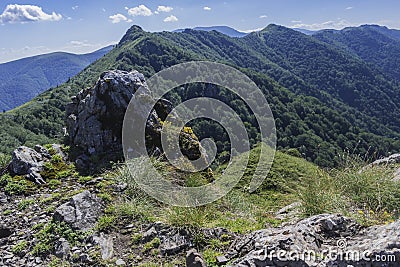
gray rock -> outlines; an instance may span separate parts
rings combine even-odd
[[[0,192],[0,203],[4,204],[8,202],[8,198],[6,194],[4,192]]]
[[[228,263],[229,260],[224,256],[218,256],[216,257],[217,265],[226,265],[224,264]]]
[[[301,221],[296,224],[277,228],[257,231],[239,238],[234,242],[226,256],[229,259],[235,259],[232,266],[352,266],[397,266],[386,263],[369,261],[362,258],[358,260],[353,260],[352,256],[358,255],[362,256],[364,252],[369,252],[371,259],[379,256],[384,256],[394,255],[396,261],[400,261],[400,221],[387,225],[371,227],[364,229],[354,221],[339,215],[332,215],[324,214],[311,217]],[[332,252],[339,257],[328,257],[327,254]],[[310,257],[306,255],[315,255]],[[309,253],[315,254],[304,254]]]
[[[55,246],[55,251],[54,255],[59,258],[63,259],[68,257],[70,252],[71,251],[70,246],[67,240],[63,238],[60,238],[57,242]]]
[[[44,160],[42,155],[34,150],[25,146],[22,146],[13,151],[12,156],[12,160],[10,166],[12,173],[18,175],[25,175],[30,180],[36,183],[41,184],[45,183],[40,174],[43,169]]]
[[[375,166],[385,165],[396,164],[400,163],[400,154],[393,154],[388,157],[380,159],[377,160],[359,170],[359,173],[361,173],[366,170]],[[400,181],[400,168],[398,168],[393,174],[393,181],[396,181],[394,182]]]
[[[13,230],[5,225],[1,224],[0,225],[0,238],[4,238],[8,237],[13,234]]]
[[[142,237],[143,241],[144,242],[148,242],[152,240],[153,238],[157,236],[157,232],[154,226],[152,227],[145,232]]]
[[[54,219],[58,221],[65,222],[70,225],[73,229],[86,231],[94,227],[98,219],[103,213],[103,203],[98,197],[86,190],[83,192],[72,197],[72,199],[68,202],[63,204],[57,208],[53,216]]]
[[[114,253],[113,240],[112,236],[106,236],[104,233],[100,233],[100,236],[96,235],[92,236],[93,243],[100,246],[102,258],[104,260],[108,260],[112,258]]]
[[[116,261],[116,265],[118,266],[122,266],[126,265],[125,261],[121,259],[119,259]]]
[[[301,202],[295,202],[282,208],[275,213],[275,217],[278,219],[283,220],[288,220],[292,222],[297,220],[299,218],[300,212]]]
[[[194,249],[187,251],[186,260],[186,267],[205,267],[207,266],[201,255]]]
[[[39,169],[43,168],[43,158],[41,154],[30,148],[25,146],[21,146],[12,152],[11,171],[17,175],[24,175],[28,174],[28,173],[31,168],[35,168]]]
[[[121,132],[123,120],[127,107],[133,95],[140,87],[147,88],[143,74],[136,71],[130,72],[116,70],[102,73],[94,88],[82,90],[67,107],[67,128],[71,144],[80,148],[88,155],[117,152],[122,154],[122,147]]]

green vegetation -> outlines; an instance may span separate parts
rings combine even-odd
[[[21,200],[18,204],[18,209],[21,211],[26,209],[30,206],[35,203],[35,200],[33,199],[25,199]]]
[[[107,232],[111,230],[115,227],[116,219],[118,219],[114,216],[110,215],[105,215],[101,217],[100,217],[98,221],[96,226],[96,230],[100,231]]]
[[[0,125],[8,125],[0,128],[0,151],[8,152],[20,144],[32,145],[38,143],[46,143],[56,140],[61,140],[65,108],[70,96],[75,94],[81,89],[93,85],[100,73],[107,69],[138,70],[148,77],[166,67],[182,62],[205,59],[229,64],[238,68],[246,74],[261,88],[270,104],[276,120],[276,127],[278,134],[278,146],[280,150],[296,148],[302,157],[325,167],[333,167],[339,164],[338,154],[347,151],[373,158],[395,152],[400,150],[398,108],[395,103],[400,94],[397,84],[380,75],[379,69],[364,62],[351,53],[331,44],[324,43],[314,38],[280,26],[271,25],[259,33],[253,33],[243,38],[231,38],[216,32],[193,31],[189,30],[182,33],[146,33],[135,25],[128,31],[116,48],[64,84],[37,97],[26,105],[0,116]],[[248,130],[252,144],[256,144],[259,140],[256,129],[257,125],[244,103],[222,90],[205,85],[177,89],[169,95],[173,104],[195,96],[211,96],[227,103],[234,103],[233,107],[238,111]],[[200,138],[211,137],[216,141],[220,157],[218,163],[222,163],[230,146],[226,134],[220,127],[209,121],[203,120],[189,125]]]
[[[75,244],[79,239],[83,237],[83,235],[74,231],[65,223],[51,221],[42,227],[38,227],[40,230],[36,233],[34,235],[37,240],[35,245],[33,247],[31,253],[36,256],[41,256],[46,255],[50,253],[54,247],[55,242],[61,237],[65,238],[71,245]]]
[[[143,248],[142,252],[145,253],[146,253],[155,248],[158,248],[160,246],[161,242],[161,240],[157,237],[153,239],[144,245]]]
[[[6,194],[11,195],[28,195],[33,192],[34,192],[37,187],[35,184],[30,181],[29,181],[24,177],[20,176],[16,176],[12,177],[8,174],[4,174],[0,179],[0,184],[4,185],[4,190]]]
[[[22,241],[21,241],[14,246],[12,247],[12,251],[13,253],[18,255],[19,254],[23,252],[27,249],[29,244],[28,243],[28,242],[24,240]]]
[[[400,190],[398,182],[393,181],[393,170],[387,167],[376,167],[367,169],[360,173],[359,171],[362,165],[352,163],[344,169],[334,170],[327,172],[320,171],[314,178],[305,180],[306,185],[300,189],[300,198],[303,204],[304,215],[308,216],[327,212],[329,213],[338,212],[356,219],[361,223],[365,225],[380,224],[390,222],[398,218],[397,210],[400,205]]]

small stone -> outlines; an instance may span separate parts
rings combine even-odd
[[[207,266],[201,255],[194,249],[187,251],[186,260],[186,267],[205,267]]]
[[[152,240],[157,234],[157,232],[154,226],[149,229],[143,234],[142,238],[144,242],[148,242]]]
[[[218,265],[222,265],[226,264],[229,260],[224,256],[217,256],[216,259]]]
[[[13,231],[13,230],[8,227],[4,225],[0,225],[0,238],[10,237],[8,236],[12,235]]]
[[[117,267],[118,266],[122,266],[126,264],[124,260],[120,259],[119,258],[116,262]]]

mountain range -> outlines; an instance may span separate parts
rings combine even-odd
[[[191,30],[204,31],[208,32],[213,31],[219,32],[228,36],[232,37],[236,37],[240,38],[245,36],[249,33],[242,32],[230,27],[226,26],[211,26],[207,27],[196,27],[189,29],[179,29],[172,31],[175,32],[182,32],[186,30]]]
[[[195,60],[206,60],[219,62],[234,66],[244,72],[261,88],[270,104],[275,117],[278,139],[278,149],[284,150],[291,148],[297,149],[303,157],[322,166],[334,166],[340,163],[340,154],[346,151],[357,154],[376,157],[400,151],[400,119],[397,115],[400,111],[400,86],[396,68],[399,57],[396,49],[400,48],[400,42],[397,38],[399,31],[373,25],[368,25],[336,31],[327,30],[308,35],[292,29],[272,24],[261,30],[239,38],[229,36],[219,32],[187,29],[181,32],[169,32],[151,33],[143,31],[139,26],[132,26],[114,49],[65,83],[38,96],[25,105],[0,116],[0,128],[0,150],[6,152],[21,144],[33,145],[37,143],[48,143],[61,139],[64,125],[65,106],[71,96],[94,83],[103,71],[110,69],[137,70],[149,77],[164,68],[180,63]],[[190,97],[209,94],[207,87],[175,94],[172,99],[184,100]],[[203,122],[192,126],[200,138],[220,129]],[[249,122],[253,143],[257,142],[256,125],[249,114],[242,112],[240,117]],[[219,92],[212,95],[222,101],[229,102],[234,100],[232,96]],[[216,140],[220,150],[225,150],[227,140],[223,133]],[[244,106],[239,102],[235,102],[237,110],[245,110]]]
[[[59,85],[65,82],[78,73],[90,64],[106,54],[114,47],[108,46],[94,52],[85,54],[74,54],[62,52],[53,53],[35,56],[0,64],[0,75],[2,79],[0,82],[0,110],[10,110],[25,103],[46,90]]]

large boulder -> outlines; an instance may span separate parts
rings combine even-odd
[[[257,231],[239,238],[233,243],[226,257],[233,260],[233,266],[357,266],[396,266],[392,264],[400,261],[400,221],[387,225],[363,228],[354,221],[340,215],[332,215],[324,214],[311,217],[301,221],[296,224],[282,227]],[[379,262],[378,259],[384,258],[392,262]]]
[[[123,155],[122,150],[122,127],[124,118],[129,102],[136,91],[140,88],[142,91],[137,102],[137,106],[133,107],[134,116],[135,120],[146,122],[146,142],[147,150],[152,153],[158,151],[162,151],[161,142],[161,134],[162,126],[161,121],[165,119],[172,109],[171,103],[164,99],[160,101],[153,107],[149,107],[151,101],[148,101],[152,96],[145,81],[144,75],[136,71],[129,72],[118,70],[103,72],[94,87],[82,91],[77,95],[72,98],[72,103],[68,104],[66,109],[67,113],[67,128],[71,146],[80,149],[82,153],[77,159],[77,165],[80,166],[90,165],[89,159],[94,155],[106,162],[117,160],[121,159]],[[180,141],[184,140],[185,145],[182,149],[182,153],[186,156],[192,159],[201,157],[200,143],[194,135],[184,135],[182,131],[182,136]],[[132,131],[136,130],[135,124],[131,123]],[[149,109],[153,111],[149,114],[145,113]]]
[[[122,125],[125,112],[133,94],[141,87],[146,87],[144,76],[140,73],[136,71],[130,72],[116,70],[103,73],[93,88],[80,91],[76,96],[72,98],[72,103],[68,104],[67,109],[67,128],[71,144],[80,148],[88,155],[115,152],[122,152]]]
[[[68,202],[63,204],[57,208],[52,218],[57,221],[64,222],[71,226],[72,229],[85,231],[90,229],[94,227],[99,218],[103,213],[103,209],[104,209],[102,201],[95,195],[86,190],[72,197],[72,199]]]

